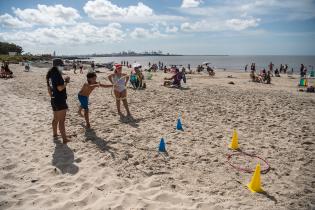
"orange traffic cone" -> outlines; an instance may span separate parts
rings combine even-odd
[[[260,165],[259,162],[256,166],[256,168],[251,180],[251,181],[247,186],[251,192],[255,192],[253,193],[259,192],[263,192],[263,189],[261,187],[260,170]]]
[[[239,148],[238,141],[238,135],[236,131],[236,129],[234,129],[232,140],[231,144],[229,146],[230,149],[237,150]]]

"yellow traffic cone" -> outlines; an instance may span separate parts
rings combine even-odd
[[[238,143],[238,135],[236,129],[234,129],[232,140],[231,145],[230,143],[229,148],[234,149],[232,150],[237,150],[239,148]]]
[[[259,162],[256,166],[256,168],[251,180],[251,181],[247,186],[251,192],[263,192],[263,189],[261,187],[260,170],[260,166]]]

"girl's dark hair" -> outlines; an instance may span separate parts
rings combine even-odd
[[[53,67],[47,72],[46,77],[47,86],[49,86],[49,80],[52,75],[52,74],[56,73],[61,75],[57,67]]]

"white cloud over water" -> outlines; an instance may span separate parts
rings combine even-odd
[[[6,14],[0,16],[0,24],[5,27],[12,28],[22,28],[31,27],[36,25],[45,26],[70,25],[75,24],[80,17],[79,13],[76,9],[69,7],[65,7],[62,5],[56,5],[50,6],[38,4],[36,9],[27,9],[13,8],[13,12],[15,15],[15,17],[6,13]]]
[[[249,19],[231,19],[226,21],[226,26],[234,30],[239,31],[244,30],[251,27],[257,27],[260,20],[261,19],[255,19],[253,18]]]
[[[86,14],[93,19],[103,21],[113,21],[117,22],[136,23],[149,23],[153,21],[157,21],[170,20],[177,21],[185,19],[179,16],[165,15],[156,15],[153,10],[153,9],[146,5],[140,2],[136,5],[132,5],[127,7],[120,7],[108,0],[90,0],[84,5],[83,9]]]
[[[65,6],[59,4],[57,5],[52,6],[42,5],[38,4],[40,5],[37,5],[37,9],[14,9],[14,13],[20,20],[36,25],[49,25],[53,26],[58,25],[68,25],[76,23],[76,20],[80,18],[80,16],[77,10],[73,8],[69,7],[63,7]]]
[[[181,24],[181,30],[185,32],[209,32],[230,31],[228,30],[236,31],[240,31],[245,30],[252,27],[257,27],[260,20],[261,19],[249,18],[247,19],[229,19],[224,21],[224,20],[215,19],[209,20],[202,20],[194,22],[186,22]]]
[[[39,28],[32,31],[26,31],[8,32],[0,33],[0,35],[4,41],[15,42],[21,44],[46,45],[74,45],[91,43],[104,42],[119,42],[123,40],[125,36],[124,32],[121,28],[121,25],[118,23],[112,23],[107,25],[103,27],[99,27],[92,25],[89,23],[80,23],[73,26],[53,27],[49,27]]]
[[[162,34],[160,31],[153,28],[151,29],[146,29],[137,27],[130,33],[130,37],[134,39],[151,39],[167,37],[167,35],[166,34]]]
[[[192,8],[197,7],[203,2],[200,0],[183,0],[182,3],[181,8]]]

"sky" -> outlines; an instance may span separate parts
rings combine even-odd
[[[0,41],[13,42],[23,47],[24,52],[29,52],[33,54],[52,54],[54,50],[59,55],[73,55],[109,53],[125,51],[134,51],[139,52],[160,50],[165,53],[196,55],[315,55],[315,0],[144,0],[140,1],[136,0],[0,0]]]

